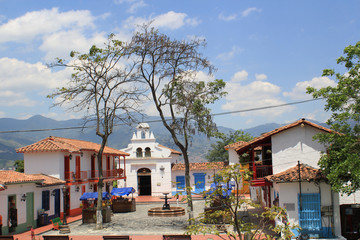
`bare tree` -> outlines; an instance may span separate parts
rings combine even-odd
[[[133,113],[138,112],[140,102],[143,91],[137,87],[140,84],[135,84],[138,80],[138,74],[136,73],[135,62],[129,60],[129,55],[127,49],[127,45],[120,41],[114,39],[114,35],[110,35],[104,48],[99,48],[94,45],[90,48],[89,53],[82,54],[72,51],[70,55],[73,61],[66,62],[62,59],[58,59],[57,63],[51,66],[60,66],[72,68],[73,72],[69,81],[68,85],[57,89],[49,98],[56,98],[53,106],[59,106],[66,105],[69,111],[84,111],[86,123],[92,122],[96,122],[96,134],[102,139],[101,146],[98,152],[97,161],[99,174],[97,207],[96,218],[96,229],[102,229],[102,190],[103,184],[102,163],[101,165],[103,150],[107,143],[108,138],[112,133],[117,122],[128,123],[134,122]]]
[[[143,79],[149,88],[151,93],[151,97],[165,127],[170,133],[175,144],[178,146],[182,153],[185,165],[185,180],[189,211],[189,218],[192,219],[193,215],[193,206],[192,201],[189,168],[189,160],[188,149],[191,142],[191,138],[196,132],[203,133],[209,136],[217,130],[210,114],[210,109],[206,106],[213,103],[226,93],[222,91],[226,84],[221,80],[217,80],[204,82],[197,79],[199,71],[206,71],[210,76],[215,69],[203,55],[198,50],[206,45],[204,40],[196,39],[185,41],[174,40],[164,34],[160,34],[156,29],[150,27],[150,23],[142,26],[140,31],[134,34],[131,44],[133,54],[135,55],[138,62],[138,68]]]

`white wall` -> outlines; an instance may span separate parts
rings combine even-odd
[[[3,219],[3,227],[8,226],[8,195],[16,195],[16,203],[17,213],[18,225],[26,223],[26,201],[21,201],[21,195],[33,192],[34,194],[34,220],[38,219],[38,210],[42,209],[42,191],[49,190],[51,195],[52,190],[61,188],[61,186],[37,187],[35,183],[25,183],[21,184],[11,184],[7,185],[7,189],[3,191],[0,191],[0,201],[1,205],[0,209],[0,213]],[[54,215],[54,197],[50,195],[50,210],[45,212],[49,215]],[[60,212],[63,208],[62,200],[60,206]],[[60,195],[60,199],[62,199],[62,192]]]
[[[239,156],[235,150],[231,148],[228,150],[229,158],[229,165],[231,165],[238,164],[239,162]]]
[[[314,183],[302,182],[301,185],[301,190],[303,194],[310,193],[321,193],[320,197],[321,201],[321,206],[329,206],[334,205],[334,220],[335,235],[339,236],[341,232],[340,217],[340,211],[338,203],[338,193],[332,193],[329,185],[325,183],[321,183],[318,185]],[[299,188],[299,183],[274,183],[273,185],[271,197],[272,201],[274,200],[274,191],[279,193],[279,206],[284,207],[286,203],[294,203],[295,207],[294,211],[287,211],[290,224],[299,224],[299,213],[298,194],[300,193]],[[322,223],[323,227],[331,227],[331,222],[330,217],[322,217]]]
[[[44,152],[40,153],[24,153],[24,173],[27,174],[36,174],[43,173],[57,178],[64,179],[64,153],[62,152]]]
[[[303,164],[307,164],[316,168],[318,168],[318,162],[320,158],[321,151],[325,151],[326,149],[323,145],[313,140],[313,136],[321,131],[305,124],[304,127],[298,126],[287,130],[277,134],[273,135],[271,139],[272,143],[272,154],[273,170],[273,174],[275,174],[295,166],[299,161]]]

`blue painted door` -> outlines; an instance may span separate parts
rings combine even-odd
[[[302,229],[301,232],[305,234],[314,235],[320,235],[322,230],[321,217],[321,209],[320,196],[319,192],[314,194],[301,194],[301,203],[302,207],[300,211],[300,194],[298,194],[299,218],[299,224]]]
[[[185,191],[185,176],[176,176],[176,190],[180,192],[183,191]]]
[[[204,191],[205,191],[205,173],[194,173],[193,176],[194,174],[195,189],[194,193],[200,193]]]

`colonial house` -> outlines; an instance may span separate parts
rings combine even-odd
[[[65,183],[65,181],[59,179],[45,174],[25,174],[10,170],[2,170],[0,173],[0,201],[2,205],[0,209],[0,214],[2,217],[2,227],[0,231],[3,235],[13,234],[23,232],[36,227],[47,224],[48,217],[51,218],[60,216],[60,190]]]
[[[125,148],[120,150],[129,154],[129,156],[126,161],[126,167],[127,179],[118,181],[118,185],[122,187],[126,186],[135,188],[137,195],[142,195],[161,196],[165,193],[170,193],[173,195],[177,193],[184,193],[185,179],[184,173],[185,167],[180,158],[181,153],[157,143],[153,133],[150,130],[150,126],[146,123],[140,123],[136,128],[136,133],[134,133],[130,144]],[[190,163],[191,186],[195,194],[199,193],[209,188],[212,180],[215,173],[223,167],[224,163]]]
[[[360,196],[358,192],[348,196],[343,196],[332,191],[330,186],[319,169],[318,162],[322,153],[326,151],[326,147],[313,139],[313,136],[319,133],[327,133],[332,130],[303,119],[270,131],[248,142],[236,143],[229,154],[229,163],[239,163],[239,157],[249,156],[248,165],[254,176],[250,182],[251,199],[269,207],[276,204],[287,209],[289,223],[298,224],[302,229],[302,233],[322,237],[343,236],[349,238],[355,237],[359,238]],[[255,151],[261,147],[261,153],[258,159]]]
[[[25,174],[45,174],[65,181],[66,191],[66,212],[67,216],[81,215],[80,200],[81,195],[85,192],[96,192],[98,187],[99,171],[97,161],[97,155],[100,148],[100,144],[79,140],[51,136],[33,144],[17,149],[17,153],[24,153],[24,170]],[[104,178],[104,182],[103,191],[111,192],[112,188],[112,182],[121,179],[126,179],[125,164],[125,158],[129,154],[106,146],[103,153],[102,162],[102,174]],[[56,199],[60,199],[60,194],[55,196]],[[63,208],[60,209],[63,213]]]

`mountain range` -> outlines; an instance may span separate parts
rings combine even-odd
[[[25,120],[21,120],[9,118],[0,118],[0,169],[6,169],[13,166],[15,160],[22,160],[24,155],[14,152],[17,148],[28,145],[45,138],[49,136],[55,136],[83,140],[100,143],[102,139],[95,134],[95,129],[90,127],[86,128],[72,129],[67,129],[73,127],[81,127],[84,123],[82,119],[75,119],[59,121],[39,115],[36,115]],[[193,137],[189,152],[191,162],[201,162],[206,161],[205,156],[211,146],[217,139],[212,138],[208,139],[205,135],[198,134]],[[122,125],[116,126],[108,141],[108,146],[118,149],[126,148],[130,141],[135,130],[136,124],[132,126]],[[152,117],[144,116],[143,121],[149,123],[150,129],[159,143],[168,147],[178,150],[177,146],[173,142],[170,135],[161,122],[157,121],[158,117]],[[255,137],[279,127],[285,124],[271,123],[241,130]],[[219,131],[226,133],[234,130],[234,129],[218,126]],[[326,126],[325,124],[315,122],[321,125]],[[63,130],[54,130],[59,128]],[[37,130],[42,129],[42,131]]]

